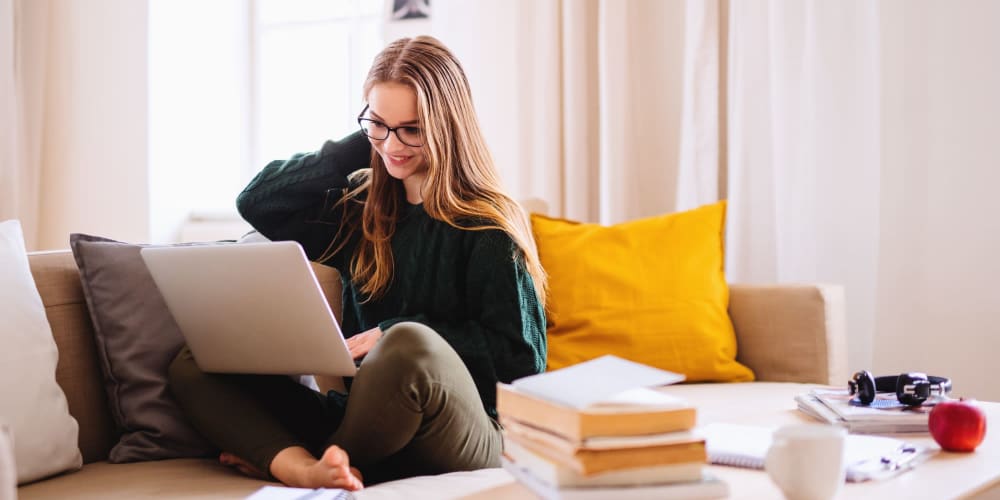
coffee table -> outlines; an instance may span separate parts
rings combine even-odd
[[[1000,498],[1000,403],[980,402],[987,415],[987,432],[984,442],[972,453],[951,453],[942,451],[914,469],[893,478],[878,482],[848,483],[841,489],[837,498],[850,499],[891,499]],[[670,387],[667,392],[686,399],[698,408],[698,425],[715,422],[771,426],[815,421],[796,409],[794,395],[820,386],[797,384],[755,382],[746,384],[701,384]],[[781,498],[782,494],[763,471],[720,466],[708,466],[710,472],[728,482],[732,499],[758,499]],[[509,483],[482,491],[467,498],[500,500],[532,498],[530,491],[512,479]],[[897,437],[938,448],[929,435],[909,434]]]

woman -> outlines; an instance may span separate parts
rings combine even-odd
[[[302,244],[309,257],[339,269],[344,286],[342,327],[352,354],[361,363],[347,394],[318,394],[282,376],[204,374],[185,348],[170,366],[170,387],[195,426],[222,451],[220,460],[250,475],[274,478],[290,486],[359,489],[363,485],[397,478],[498,466],[502,443],[495,407],[495,384],[544,371],[546,351],[544,305],[545,276],[537,257],[527,217],[503,190],[476,120],[467,79],[456,59],[436,38],[422,37],[395,41],[376,57],[364,86],[366,104],[358,120],[362,131],[337,142],[327,142],[320,151],[269,164],[238,197],[240,214],[271,240],[295,240]]]

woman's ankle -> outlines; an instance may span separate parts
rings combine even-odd
[[[317,461],[316,457],[303,447],[293,446],[279,451],[272,460],[269,468],[271,476],[288,486],[299,487],[308,487],[308,467],[314,465]]]

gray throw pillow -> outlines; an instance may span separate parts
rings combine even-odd
[[[71,234],[70,245],[80,272],[82,287],[94,326],[95,336],[111,411],[121,433],[119,441],[110,451],[109,462],[117,463],[174,458],[207,456],[214,452],[213,447],[189,425],[167,386],[167,367],[184,343],[180,332],[140,255],[140,249],[146,245],[136,245],[84,234]]]

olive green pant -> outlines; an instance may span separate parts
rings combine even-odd
[[[275,454],[289,447],[302,446],[318,457],[331,445],[338,445],[347,452],[352,466],[360,468],[367,484],[420,475],[499,466],[502,442],[499,424],[486,413],[473,380],[457,353],[433,329],[419,323],[405,322],[392,326],[363,360],[344,403],[342,395],[317,393],[286,376],[213,374],[201,372],[186,346],[168,368],[170,389],[195,428],[220,449],[235,454],[268,474]]]

